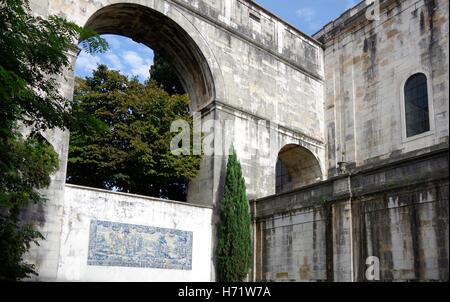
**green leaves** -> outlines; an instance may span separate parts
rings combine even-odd
[[[68,112],[71,102],[60,95],[57,77],[63,76],[66,68],[70,67],[71,62],[67,53],[74,48],[79,38],[83,40],[82,45],[88,52],[105,52],[108,48],[107,43],[97,34],[90,29],[82,28],[77,25],[57,16],[52,16],[47,19],[32,16],[29,11],[27,1],[21,0],[0,0],[0,59],[0,94],[1,98],[0,125],[0,131],[6,132],[10,131],[12,126],[9,122],[13,120],[20,120],[37,131],[55,127],[68,128],[73,122],[73,118]]]
[[[29,248],[31,243],[37,243],[38,239],[43,239],[42,235],[34,229],[31,224],[24,225],[17,219],[21,209],[32,203],[44,203],[46,199],[35,190],[49,186],[50,180],[50,174],[57,170],[59,162],[58,157],[51,145],[38,135],[31,136],[25,139],[19,134],[10,133],[10,137],[0,143],[0,280],[18,280],[35,273],[34,266],[23,262],[22,256]]]
[[[0,281],[18,281],[23,278],[28,277],[32,274],[37,275],[34,265],[28,264],[23,261],[23,255],[30,247],[31,243],[39,245],[38,240],[44,239],[40,233],[34,230],[33,226],[29,224],[21,225],[11,219],[0,216],[0,257],[1,261],[0,268]]]
[[[244,280],[251,268],[252,260],[251,219],[249,209],[249,205],[246,193],[245,181],[242,175],[241,167],[234,150],[234,148],[228,158],[227,173],[225,181],[224,196],[220,208],[220,218],[219,241],[217,251],[219,274],[221,281],[228,282],[240,282]]]
[[[154,63],[150,69],[150,76],[151,80],[156,82],[159,87],[163,89],[171,95],[176,94],[184,94],[185,91],[178,77],[174,71],[173,66],[169,63],[167,59],[158,54],[155,54],[154,59]]]
[[[0,280],[17,280],[35,274],[34,267],[23,262],[22,256],[32,244],[43,238],[39,232],[35,231],[32,225],[20,223],[18,218],[21,210],[31,203],[43,203],[46,199],[36,190],[46,188],[50,183],[50,175],[57,170],[59,163],[58,156],[51,145],[39,134],[43,130],[54,128],[75,128],[85,131],[95,132],[102,128],[102,123],[85,114],[71,114],[69,110],[71,103],[59,93],[58,77],[63,77],[66,69],[72,64],[67,53],[72,50],[80,37],[85,41],[81,44],[91,52],[101,52],[106,50],[108,46],[97,34],[88,29],[84,29],[59,17],[52,16],[47,19],[36,17],[31,14],[26,0],[0,0]],[[25,138],[17,132],[17,125],[26,125],[31,132],[29,137]]]
[[[197,156],[174,156],[170,150],[170,142],[173,136],[169,129],[173,121],[180,119],[187,121],[192,125],[192,118],[187,111],[189,100],[186,95],[170,95],[151,80],[143,85],[134,79],[129,79],[117,71],[109,70],[105,65],[100,65],[90,78],[76,80],[74,107],[80,114],[91,114],[106,126],[103,132],[91,133],[72,131],[69,152],[68,181],[76,184],[117,190],[125,192],[179,200],[186,200],[186,190],[188,182],[197,175],[201,158]]]
[[[90,54],[102,53],[106,52],[109,48],[107,41],[100,37],[96,32],[89,28],[82,28],[72,24],[69,25],[75,26],[75,32],[80,33],[80,41],[81,41],[80,45],[83,50]]]
[[[43,200],[40,196],[34,189],[41,189],[47,187],[50,182],[50,175],[57,170],[59,163],[58,157],[53,148],[46,140],[38,135],[36,135],[23,139],[19,134],[15,134],[0,145],[1,150],[0,161],[0,188],[2,205],[8,208],[24,206],[31,202],[39,202]]]

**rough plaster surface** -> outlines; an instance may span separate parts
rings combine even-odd
[[[189,282],[210,281],[211,238],[211,225],[212,209],[210,208],[130,195],[113,193],[105,191],[67,185],[65,189],[65,203],[61,235],[60,239],[62,243],[59,257],[57,279],[59,281],[127,281]],[[192,269],[163,269],[94,265],[88,265],[88,258],[91,221],[105,221],[118,224],[130,224],[192,232]]]
[[[449,247],[448,235],[449,231],[448,188],[448,146],[442,150],[411,158],[401,162],[386,163],[373,168],[359,170],[353,175],[345,175],[289,192],[253,201],[252,205],[256,243],[255,248],[255,266],[253,272],[253,281],[366,281],[366,258],[374,256],[380,259],[380,279],[386,281],[418,281],[423,280],[448,281]]]

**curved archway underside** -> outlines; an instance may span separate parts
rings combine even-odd
[[[197,111],[215,99],[215,93],[213,77],[207,62],[199,48],[187,33],[174,21],[161,13],[147,7],[135,4],[127,4],[114,4],[103,8],[96,12],[88,21],[86,25],[100,34],[113,34],[122,35],[132,39],[137,42],[145,44],[159,54],[163,56],[171,63],[181,82],[185,91],[189,94],[191,101],[191,111]]]
[[[291,190],[308,185],[312,184],[322,179],[322,172],[317,158],[307,149],[298,145],[290,144],[292,145],[287,145],[280,150],[278,157],[278,162],[284,167],[279,171],[283,170],[289,175],[280,175],[285,177],[279,177],[278,172],[277,168],[277,181],[278,183],[278,177],[282,181],[288,181],[289,183],[281,184],[277,183],[277,191],[279,193]]]

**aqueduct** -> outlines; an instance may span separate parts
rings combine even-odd
[[[215,120],[220,125],[212,130],[219,131],[222,137],[234,136],[230,131],[238,134],[233,141],[242,163],[250,199],[275,194],[275,162],[279,151],[284,145],[294,143],[309,149],[323,164],[325,155],[323,125],[321,121],[323,110],[321,105],[323,68],[321,58],[322,50],[318,42],[304,34],[251,1],[230,0],[218,1],[145,0],[117,1],[106,0],[86,1],[47,1],[31,0],[32,10],[43,16],[54,14],[62,16],[83,26],[88,26],[101,34],[120,34],[142,43],[167,56],[173,63],[185,89],[191,98],[193,111],[201,112],[202,120]],[[214,212],[221,194],[226,158],[220,151],[229,148],[217,140],[213,143],[217,155],[204,157],[199,176],[189,185],[188,200],[191,204],[212,207]],[[46,240],[38,251],[40,278],[47,280],[71,278],[56,255],[63,253],[64,248],[57,237],[64,232],[64,221],[50,222],[43,217]],[[47,133],[48,139],[60,153],[61,169],[55,176],[48,194],[52,197],[42,216],[63,217],[65,199],[67,204],[67,192],[71,190],[64,184],[68,142],[68,133]],[[71,98],[73,91],[73,70],[68,70],[63,85],[66,97]],[[220,127],[226,120],[234,123],[233,130]],[[297,119],[299,107],[302,113],[302,122]],[[74,63],[77,53],[72,53]],[[215,272],[211,268],[212,280]],[[217,220],[214,213],[211,219]],[[210,250],[209,258],[214,257]]]
[[[210,130],[214,135],[214,153],[203,158],[199,174],[190,185],[187,204],[74,186],[65,184],[69,134],[55,129],[44,134],[60,156],[60,170],[52,176],[52,185],[47,189],[48,202],[29,211],[46,239],[30,251],[27,259],[35,264],[39,274],[38,281],[216,281],[214,256],[218,207],[222,194],[228,146],[231,138],[242,166],[253,217],[254,266],[249,278],[253,280],[288,281],[364,281],[366,257],[376,256],[380,259],[382,280],[448,280],[448,14],[448,0],[384,0],[380,6],[379,21],[365,18],[369,6],[363,1],[310,37],[250,0],[30,0],[32,11],[41,16],[58,15],[99,32],[124,35],[166,54],[173,62],[184,87],[192,99],[192,110],[200,112],[203,122],[217,121]],[[428,85],[427,94],[420,95],[421,109],[411,107],[419,98],[408,88],[409,97],[403,97],[405,80],[418,73],[422,74],[421,86]],[[65,97],[72,98],[74,85],[73,70],[68,70],[60,82]],[[406,127],[420,123],[428,123],[409,134]],[[74,64],[78,55],[75,50],[71,55]],[[410,121],[405,123],[405,107]],[[232,121],[233,129],[223,126]],[[347,172],[338,168],[345,163]]]

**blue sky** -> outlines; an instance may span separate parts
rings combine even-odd
[[[145,81],[149,75],[149,69],[153,62],[153,51],[149,48],[142,44],[139,44],[125,37],[110,35],[103,35],[110,45],[110,50],[106,53],[92,56],[82,51],[78,57],[75,72],[76,75],[81,77],[90,76],[98,64],[106,64],[110,69],[119,70],[127,76],[138,76],[140,81]],[[358,0],[257,0],[256,2],[285,20],[304,32],[311,35],[318,31],[324,25],[341,15],[344,11],[358,3]]]
[[[256,0],[256,2],[304,32],[311,35],[315,33],[328,23],[340,16],[343,12],[359,3],[361,0]]]
[[[145,81],[149,75],[149,69],[153,62],[153,51],[143,44],[137,43],[130,39],[125,37],[114,35],[102,35],[109,44],[110,48],[106,53],[93,56],[82,50],[76,62],[75,75],[82,77],[89,76],[92,74],[92,70],[96,68],[97,64],[105,64],[111,69],[118,70],[129,77],[138,76],[140,81]]]

